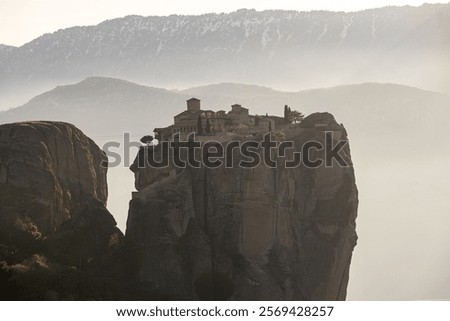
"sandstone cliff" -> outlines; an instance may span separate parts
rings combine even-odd
[[[350,167],[342,167],[336,164],[331,167],[308,168],[304,166],[289,168],[282,166],[270,168],[262,164],[252,169],[240,168],[237,164],[240,158],[236,157],[232,168],[221,167],[216,169],[202,167],[181,169],[171,166],[161,169],[139,166],[143,155],[147,153],[162,154],[161,149],[141,150],[131,169],[135,173],[137,190],[130,204],[125,244],[129,254],[129,273],[145,292],[160,298],[179,299],[293,300],[345,300],[352,250],[356,244],[355,222],[358,202],[354,173],[348,145],[342,152]],[[325,131],[333,131],[335,139],[347,140],[346,130],[329,114],[324,113],[308,116],[300,126],[283,134],[297,146],[311,140],[323,142]],[[237,137],[244,141],[248,137]]]
[[[286,168],[282,165],[272,169],[262,164],[248,170],[236,165],[243,157],[235,153],[233,166],[214,169],[204,167],[183,169],[172,166],[160,169],[139,166],[140,158],[133,165],[138,193],[134,193],[130,206],[125,247],[122,233],[117,229],[115,220],[105,207],[107,198],[106,168],[100,166],[107,158],[94,143],[75,127],[66,123],[30,122],[0,126],[0,299],[17,299],[81,300],[90,299],[200,299],[273,300],[345,300],[352,251],[356,243],[355,222],[357,211],[357,191],[348,145],[343,150],[343,157],[350,166]],[[297,147],[308,141],[324,142],[324,132],[333,132],[335,140],[347,140],[346,130],[329,114],[313,114],[305,119],[301,125],[275,134],[278,140],[292,140]],[[162,150],[142,148],[139,157],[148,153],[160,154]],[[240,141],[257,140],[262,137],[235,136]],[[293,150],[286,155],[291,158]],[[323,158],[320,151],[316,156]]]
[[[74,126],[66,123],[46,122],[27,122],[0,126],[0,269],[1,297],[9,299],[98,299],[107,297],[98,280],[98,272],[103,278],[115,270],[114,265],[105,270],[104,266],[114,262],[116,253],[120,250],[123,235],[116,227],[116,221],[106,209],[107,193],[107,168],[101,166],[102,162],[107,162],[107,158],[95,143]]]
[[[100,166],[102,161],[107,161],[106,157],[96,145],[79,130],[71,125],[63,123],[30,122],[4,125],[0,126],[0,183],[3,187],[12,186],[18,189],[26,190],[34,195],[38,204],[42,207],[43,217],[39,218],[40,230],[46,233],[54,232],[65,220],[69,219],[71,214],[84,193],[89,193],[106,205],[107,198],[107,185],[106,181],[107,169]]]

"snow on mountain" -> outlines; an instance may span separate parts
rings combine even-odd
[[[352,82],[377,81],[404,83],[443,91],[450,82],[448,74],[441,71],[450,69],[447,57],[450,50],[450,4],[444,5],[424,5],[420,7],[390,7],[350,13],[321,11],[305,12],[272,10],[259,12],[245,9],[228,14],[206,14],[198,16],[178,16],[154,17],[130,16],[106,21],[95,26],[75,27],[44,35],[18,48],[0,49],[0,93],[26,87],[31,88],[42,81],[51,85],[79,81],[91,75],[99,75],[123,78],[164,87],[185,87],[197,84],[226,81],[253,83],[291,89],[320,87]]]

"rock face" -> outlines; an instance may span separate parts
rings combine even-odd
[[[27,122],[0,126],[0,267],[1,298],[8,299],[98,299],[107,297],[96,280],[99,272],[103,278],[115,270],[109,266],[108,271],[103,270],[103,266],[114,261],[114,256],[120,249],[123,236],[111,214],[106,209],[107,193],[106,168],[100,165],[107,165],[107,158],[97,145],[74,126],[66,123],[42,122]]]
[[[91,194],[105,205],[107,200],[107,167],[100,166],[103,161],[107,165],[107,158],[91,139],[87,138],[82,132],[73,126],[65,123],[28,122],[0,126],[0,184],[26,190],[33,194],[37,203],[42,207],[43,216],[39,228],[45,233],[52,233],[65,221],[70,218],[72,213],[84,194]]]
[[[182,299],[286,300],[345,300],[352,250],[356,244],[355,222],[358,202],[354,174],[348,144],[341,153],[350,166],[342,167],[335,163],[330,167],[309,168],[305,166],[290,168],[283,166],[272,168],[262,164],[250,170],[237,166],[242,157],[237,155],[231,168],[176,168],[172,166],[160,169],[139,166],[142,158],[137,158],[131,169],[135,172],[137,190],[130,205],[126,236],[126,245],[129,255],[130,272],[146,293],[151,293],[161,298]],[[296,148],[310,141],[324,142],[326,131],[331,131],[335,140],[347,140],[346,130],[336,122],[331,114],[312,114],[304,120],[300,126],[284,133],[287,139],[295,143]],[[155,148],[150,153],[161,154],[161,149]],[[138,156],[145,154],[148,150],[142,149]],[[316,156],[323,157],[322,152],[318,152]],[[241,136],[240,141],[249,139]]]

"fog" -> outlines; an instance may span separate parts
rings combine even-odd
[[[450,190],[450,171],[448,167],[450,157],[434,157],[419,159],[402,159],[387,157],[383,159],[370,159],[358,153],[358,149],[353,146],[353,157],[356,168],[357,182],[360,194],[359,216],[357,220],[357,230],[359,238],[352,263],[348,295],[348,300],[430,300],[449,299],[450,276],[448,270],[450,263],[450,208],[447,195]]]

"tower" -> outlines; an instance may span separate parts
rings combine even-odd
[[[201,109],[200,104],[200,100],[194,97],[187,100],[187,110],[190,111],[200,111]]]

